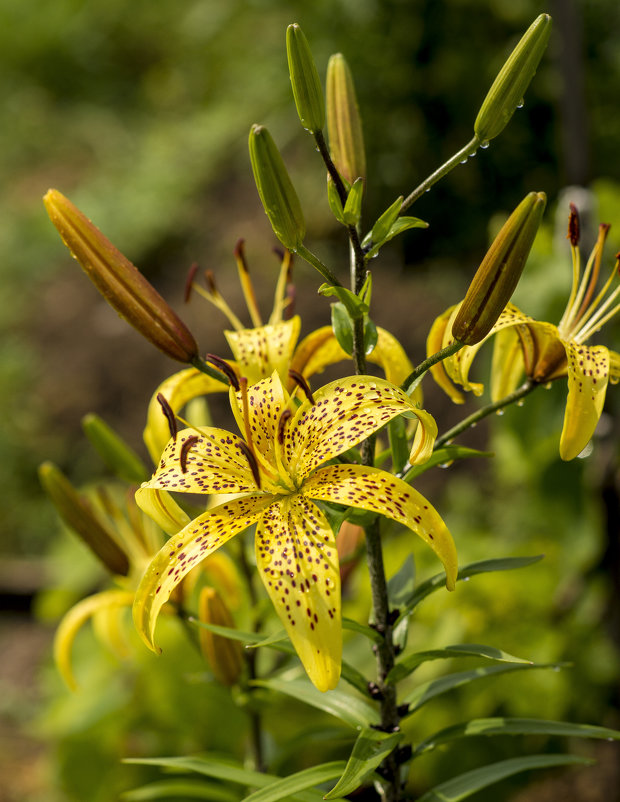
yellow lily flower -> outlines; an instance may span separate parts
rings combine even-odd
[[[485,340],[496,334],[493,358],[491,396],[495,402],[515,390],[524,373],[533,382],[545,384],[563,377],[568,377],[568,393],[560,445],[560,455],[563,460],[573,459],[583,450],[591,438],[602,413],[608,382],[617,383],[620,379],[620,355],[601,345],[586,345],[587,340],[620,310],[618,299],[620,286],[609,292],[618,275],[620,267],[619,255],[609,277],[600,291],[596,293],[602,256],[609,225],[601,223],[596,243],[582,273],[579,245],[577,210],[571,205],[569,228],[573,267],[573,282],[566,308],[558,325],[536,320],[524,314],[514,305],[509,303],[485,339],[475,345],[463,348],[440,364],[430,368],[434,378],[456,403],[462,403],[464,398],[453,382],[479,396],[483,391],[483,385],[469,381],[469,370],[474,357]],[[458,311],[458,305],[447,310],[434,322],[426,345],[429,354],[452,342],[452,322]]]
[[[294,392],[289,395],[277,372],[251,386],[242,380],[239,391],[230,388],[231,406],[243,437],[213,427],[186,428],[167,444],[153,478],[139,491],[156,489],[200,494],[233,493],[243,494],[203,513],[167,542],[150,564],[137,591],[134,607],[134,623],[149,647],[154,649],[154,630],[161,607],[185,575],[203,559],[256,522],[255,550],[258,569],[267,591],[310,679],[321,692],[335,687],[339,679],[341,658],[340,581],[338,557],[333,530],[316,502],[333,502],[379,513],[413,530],[433,549],[445,566],[448,588],[453,589],[457,571],[455,546],[445,523],[425,498],[403,481],[380,469],[351,464],[326,464],[360,442],[399,414],[412,414],[419,419],[418,430],[433,429],[431,416],[416,406],[405,393],[384,380],[368,376],[343,378],[312,393],[301,376],[297,378],[307,398],[297,407]],[[427,448],[419,455],[420,441],[433,440],[436,429],[427,437],[416,435],[412,458],[428,459]]]
[[[246,377],[250,385],[268,377],[276,370],[282,381],[290,387],[288,372],[289,366],[307,378],[330,365],[350,358],[339,345],[330,326],[325,326],[311,333],[298,344],[302,321],[297,315],[286,318],[291,309],[289,293],[292,256],[287,250],[283,255],[272,313],[267,323],[263,324],[245,260],[241,240],[235,251],[240,280],[254,328],[245,328],[218,291],[210,274],[208,291],[194,284],[193,288],[225,314],[234,329],[224,332],[233,356],[228,363],[238,375]],[[158,395],[163,396],[174,413],[178,413],[186,403],[196,397],[226,390],[227,386],[192,367],[174,374],[159,385],[152,397],[148,410],[144,440],[155,465],[169,438],[169,429],[157,399]],[[368,360],[381,366],[387,380],[398,385],[412,372],[413,366],[396,338],[384,329],[378,328],[378,341]],[[421,404],[421,391],[417,390],[413,398]]]

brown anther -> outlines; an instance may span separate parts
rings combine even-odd
[[[249,272],[245,258],[244,247],[245,240],[241,237],[237,242],[234,251],[234,256],[238,264],[246,273]]]
[[[283,320],[290,320],[294,316],[295,310],[296,292],[295,287],[292,283],[288,283],[286,287],[286,300],[283,315]]]
[[[194,262],[190,267],[187,276],[185,285],[184,298],[184,302],[187,303],[190,301],[193,285],[194,280],[199,267],[198,263]]]
[[[259,490],[261,487],[261,481],[258,463],[254,454],[245,442],[239,440],[238,446],[246,458],[250,466],[254,480]]]
[[[576,205],[570,202],[570,208],[567,237],[570,241],[571,245],[575,247],[579,244],[580,234],[580,226],[579,215]]]
[[[237,374],[230,364],[218,356],[211,354],[207,354],[204,360],[212,364],[226,376],[231,386],[238,392],[240,388],[239,381]]]
[[[182,473],[187,473],[187,460],[190,450],[193,446],[199,439],[199,437],[195,435],[190,435],[183,443],[181,447],[180,456],[180,465]]]
[[[219,295],[215,281],[214,273],[210,270],[208,268],[204,273],[207,288],[211,295],[215,296]]]
[[[282,413],[279,420],[278,424],[277,437],[279,444],[283,444],[284,440],[284,429],[287,422],[292,416],[292,412],[288,409],[284,409]]]
[[[273,247],[272,251],[277,256],[281,263],[284,259],[285,255],[285,251],[282,249],[277,247]]]
[[[170,435],[173,440],[176,440],[177,432],[178,431],[177,426],[176,418],[175,414],[167,400],[162,393],[158,393],[156,397],[158,402],[160,405],[169,425]]]
[[[311,404],[315,404],[315,401],[313,397],[312,392],[308,383],[303,375],[297,371],[289,368],[288,374],[303,391],[307,398]]]

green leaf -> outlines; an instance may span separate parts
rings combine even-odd
[[[294,793],[308,789],[321,783],[329,781],[341,775],[345,767],[344,761],[335,761],[303,770],[287,777],[276,781],[244,798],[243,802],[275,802],[289,797]],[[318,798],[322,799],[324,795],[320,794]]]
[[[220,785],[188,779],[172,779],[154,782],[136,789],[122,793],[120,798],[126,802],[145,802],[149,800],[168,799],[174,802],[182,798],[202,799],[211,802],[238,802],[238,793]]]
[[[323,799],[330,800],[350,794],[360,786],[364,781],[396,747],[402,737],[402,733],[386,733],[371,729],[365,729],[360,732],[352,751],[343,774],[337,784]]]
[[[375,256],[384,244],[405,231],[412,228],[427,228],[429,224],[419,218],[411,217],[400,217],[391,225],[387,234],[381,241],[373,243],[365,258],[369,259]]]
[[[192,771],[200,774],[246,786],[263,788],[283,778],[277,776],[244,768],[241,764],[227,757],[220,758],[211,754],[207,756],[194,756],[147,758],[129,758],[122,760],[126,764],[153,765],[185,771]],[[315,792],[301,791],[290,797],[298,802],[320,802],[322,795]]]
[[[335,184],[332,179],[328,176],[327,183],[327,190],[328,204],[334,216],[341,224],[346,225],[343,207]]]
[[[403,476],[404,481],[409,482],[433,467],[440,466],[447,467],[456,460],[461,459],[481,457],[491,458],[495,456],[494,452],[482,451],[466,447],[449,445],[435,450],[429,460],[422,465],[411,466]]]
[[[320,692],[308,680],[285,680],[278,678],[255,680],[250,683],[258,687],[264,687],[285,694],[334,716],[352,727],[368,727],[372,724],[380,724],[379,712],[367,702],[363,700],[339,690]]]
[[[492,559],[472,563],[460,569],[456,581],[463,581],[478,574],[499,571],[513,570],[529,566],[543,559],[544,555],[534,555],[536,556]],[[422,600],[441,587],[445,587],[445,572],[435,575],[418,586],[407,603],[406,607],[401,613],[399,619],[409,615]]]
[[[357,319],[368,313],[369,309],[368,305],[359,297],[349,290],[341,286],[336,286],[325,283],[318,288],[318,293],[326,297],[337,297],[341,303],[343,303],[352,319]]]
[[[445,659],[459,657],[480,657],[500,662],[533,664],[531,662],[514,656],[497,648],[480,644],[457,644],[440,649],[428,650],[414,653],[399,661],[389,673],[386,680],[390,683],[395,683],[412,673],[418,666],[425,662],[440,659]]]
[[[94,413],[90,413],[82,418],[82,427],[85,434],[102,459],[119,478],[134,484],[140,484],[149,478],[150,472],[136,452],[102,419]]]
[[[378,341],[378,334],[376,326],[372,320],[365,315],[364,318],[364,352],[366,356],[370,355],[374,349]]]
[[[525,718],[511,718],[495,717],[491,718],[477,719],[451,726],[440,731],[418,744],[413,754],[414,758],[433,749],[440,745],[459,738],[474,736],[522,735],[555,735],[571,737],[620,740],[620,731],[599,726]]]
[[[351,357],[353,351],[354,333],[352,320],[343,303],[335,303],[331,305],[331,313],[332,327],[336,340],[343,350]]]
[[[355,180],[348,195],[344,208],[344,220],[347,225],[357,226],[361,217],[361,211],[364,186],[364,179],[360,177]]]
[[[370,307],[371,302],[372,290],[372,275],[370,271],[367,271],[365,280],[359,293],[360,299]]]
[[[381,635],[376,630],[369,626],[360,623],[352,619],[342,617],[342,623],[343,629],[356,632],[363,635],[375,644],[381,643],[382,639]],[[444,582],[445,580],[445,574],[444,576]]]
[[[417,802],[460,802],[478,791],[504,779],[524,771],[566,765],[590,765],[595,762],[575,755],[535,755],[504,760],[484,767],[467,772],[437,786],[418,798]]]
[[[565,664],[539,664],[519,663],[513,664],[509,663],[489,666],[481,666],[471,670],[453,673],[424,683],[418,686],[402,699],[402,703],[409,705],[407,716],[415,712],[428,702],[435,698],[456,688],[487,677],[510,672],[545,668],[557,670]]]
[[[403,200],[403,196],[399,196],[383,213],[374,224],[370,233],[364,240],[364,244],[371,243],[376,243],[385,241],[393,224],[398,217]]]

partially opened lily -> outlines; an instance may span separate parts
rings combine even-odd
[[[239,275],[253,327],[245,328],[218,291],[210,273],[208,291],[195,284],[191,286],[222,312],[228,319],[233,329],[224,332],[234,358],[227,361],[237,374],[246,378],[250,385],[270,376],[275,369],[284,383],[291,387],[288,372],[289,367],[296,370],[306,378],[324,370],[327,366],[350,358],[339,345],[330,326],[325,326],[311,333],[298,344],[301,322],[299,316],[291,315],[292,301],[290,296],[292,255],[287,251],[283,254],[279,278],[277,283],[272,314],[267,323],[263,323],[244,256],[242,240],[235,251]],[[144,439],[154,463],[158,461],[162,451],[169,439],[169,429],[157,399],[158,394],[163,396],[175,414],[189,401],[199,396],[226,390],[228,386],[193,368],[189,368],[174,374],[159,385],[152,397],[148,411]],[[409,374],[413,368],[400,343],[386,330],[378,328],[378,341],[368,359],[381,367],[387,380],[398,386]],[[420,390],[413,396],[416,401],[421,402]]]
[[[576,209],[572,207],[569,228],[573,266],[573,282],[566,308],[558,325],[532,319],[510,303],[506,308],[486,338],[495,335],[491,389],[493,401],[499,400],[514,390],[524,373],[532,382],[544,384],[568,376],[568,394],[560,443],[560,457],[567,461],[577,456],[591,439],[602,412],[608,383],[620,381],[620,355],[601,345],[586,345],[587,340],[618,312],[620,287],[610,290],[613,283],[617,281],[620,263],[618,254],[610,275],[600,291],[596,291],[604,245],[609,228],[605,223],[600,225],[597,240],[582,274],[578,244],[578,221]],[[463,348],[443,363],[431,369],[435,379],[457,404],[465,399],[453,382],[480,396],[484,385],[469,381],[469,368],[482,342]],[[427,342],[427,350],[431,354],[452,342],[452,322],[458,310],[458,306],[446,310],[434,323]]]
[[[403,481],[379,469],[344,463],[327,464],[401,414],[417,416],[419,423],[411,459],[416,462],[428,459],[437,427],[430,415],[416,406],[405,393],[384,380],[366,376],[345,378],[311,393],[301,377],[297,377],[307,397],[297,406],[296,391],[289,395],[276,371],[251,386],[242,380],[239,391],[230,390],[231,405],[242,436],[209,427],[183,429],[167,444],[153,478],[137,493],[157,489],[190,493],[237,493],[242,495],[205,512],[185,527],[162,548],[145,573],[134,603],[134,620],[146,643],[153,649],[155,627],[159,611],[177,585],[193,567],[240,532],[257,523],[255,543],[257,565],[265,587],[312,682],[322,691],[333,688],[339,680],[341,656],[340,586],[338,557],[333,532],[317,502],[332,502],[379,513],[413,530],[434,550],[445,566],[447,587],[454,588],[457,567],[454,543],[443,521],[427,500]]]

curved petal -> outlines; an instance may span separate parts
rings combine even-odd
[[[167,420],[157,399],[157,395],[161,393],[166,399],[171,408],[176,414],[189,401],[196,397],[210,393],[227,391],[227,385],[214,379],[198,370],[193,368],[189,368],[173,374],[158,386],[150,401],[147,414],[147,422],[143,434],[143,438],[153,462],[157,464],[161,454],[170,438],[170,432]]]
[[[340,579],[338,555],[334,535],[323,513],[311,502],[297,494],[272,505],[263,515],[256,532],[256,559],[265,587],[311,681],[322,692],[336,687],[340,674],[342,643],[340,608]]]
[[[447,327],[448,322],[457,306],[451,306],[435,319],[428,334],[426,345],[427,357],[431,356],[439,351],[443,348],[443,342]],[[445,368],[443,362],[439,362],[431,367],[431,375],[435,381],[451,399],[455,403],[460,404],[464,403],[465,399],[464,395],[459,391],[449,378]]]
[[[515,328],[511,327],[498,332],[494,342],[491,373],[491,398],[493,402],[500,400],[515,390],[524,372],[524,364],[522,340]]]
[[[243,329],[239,331],[224,331],[225,336],[237,363],[237,367],[241,375],[245,377],[250,385],[270,376],[275,369],[282,379],[286,380],[291,358],[300,333],[301,323],[299,316],[294,316],[289,320],[252,329]]]
[[[568,361],[568,395],[560,444],[560,455],[563,460],[571,460],[579,454],[591,439],[603,409],[609,375],[609,350],[603,346],[588,346],[565,342],[566,353]]]
[[[144,486],[135,491],[135,500],[140,509],[154,521],[169,535],[174,535],[189,523],[190,519],[186,512],[177,504],[169,493],[163,490]]]
[[[125,605],[107,605],[97,610],[92,617],[93,629],[97,639],[107,647],[109,651],[119,659],[126,659],[131,654],[131,646],[128,635],[127,621],[125,615],[132,602]]]
[[[426,542],[443,563],[446,573],[446,585],[449,590],[454,590],[458,570],[456,549],[451,535],[446,525],[437,512],[422,495],[403,481],[377,468],[370,468],[358,465],[333,465],[320,468],[304,482],[302,491],[305,496],[318,500],[334,502],[379,513],[409,528]]]
[[[609,381],[613,384],[617,384],[620,380],[620,355],[616,352],[609,350]]]
[[[307,378],[323,371],[325,367],[338,362],[352,359],[338,343],[330,325],[318,329],[304,338],[295,351],[291,367],[301,373]],[[412,371],[413,367],[402,346],[392,334],[383,328],[377,327],[378,338],[375,347],[367,359],[381,367],[387,381],[399,386]]]
[[[298,483],[319,465],[358,444],[393,418],[405,412],[412,412],[417,415],[419,411],[405,393],[385,380],[370,376],[354,376],[338,380],[324,386],[314,393],[314,404],[307,400],[298,409],[292,422],[283,431],[283,452]]]
[[[85,622],[99,611],[110,607],[131,606],[134,599],[133,592],[118,590],[107,590],[89,597],[79,602],[65,614],[56,632],[54,642],[54,658],[59,672],[70,689],[75,690],[77,686],[71,667],[71,650],[76,634]]]
[[[243,441],[236,435],[224,430],[204,427],[205,428],[185,429],[179,432],[174,440],[170,440],[163,453],[159,464],[154,475],[149,482],[144,483],[142,487],[189,493],[237,493],[257,490],[250,466],[242,448]]]
[[[165,544],[149,565],[136,592],[133,608],[134,624],[145,642],[154,652],[154,630],[160,610],[184,576],[202,560],[237,534],[256,522],[273,501],[273,497],[252,495],[239,498],[221,505],[198,517]]]
[[[409,458],[409,464],[414,465],[423,464],[429,460],[433,452],[433,447],[437,436],[438,430],[437,423],[431,414],[422,409],[411,410],[418,419],[418,424],[416,428],[415,434]]]

